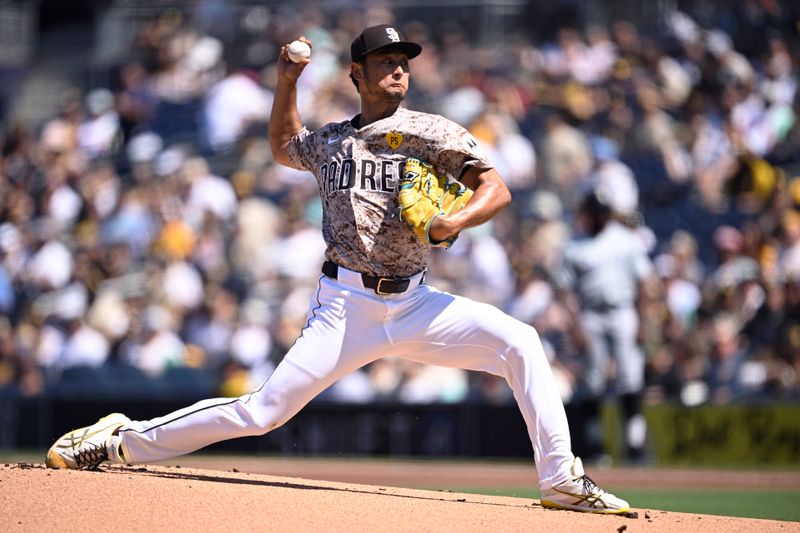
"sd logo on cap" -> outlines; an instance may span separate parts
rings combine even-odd
[[[367,27],[351,44],[351,60],[354,62],[360,62],[368,54],[377,50],[389,47],[395,48],[406,54],[409,60],[421,54],[422,48],[419,44],[406,40],[400,31],[393,27],[385,24]]]

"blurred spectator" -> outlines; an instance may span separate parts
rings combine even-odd
[[[737,319],[732,316],[723,314],[716,317],[712,323],[711,338],[712,348],[709,366],[705,380],[708,384],[710,394],[712,399],[721,402],[728,402],[735,396],[741,377],[741,371],[747,356],[747,347],[739,333]]]
[[[542,142],[542,184],[551,187],[563,198],[567,198],[571,203],[573,199],[570,195],[582,178],[589,174],[592,164],[592,155],[588,139],[584,133],[568,124],[566,120],[558,113],[553,113],[547,119],[545,126],[545,132]]]
[[[751,319],[764,300],[764,291],[758,282],[759,276],[759,265],[754,259],[743,254],[744,237],[740,231],[730,226],[721,226],[714,232],[714,243],[719,255],[719,264],[707,282],[705,287],[706,299],[712,300],[715,307],[735,315],[741,325]]]
[[[529,200],[529,205],[523,208],[525,217],[530,219],[523,220],[524,226],[520,232],[522,240],[520,254],[521,267],[527,271],[537,267],[542,269],[547,273],[552,274],[559,266],[563,249],[571,234],[571,230],[568,223],[564,219],[564,208],[562,200],[554,192],[544,189],[538,189]]]
[[[165,308],[157,305],[151,305],[145,309],[141,324],[137,324],[134,334],[128,338],[121,348],[123,361],[141,370],[146,374],[153,377],[157,377],[163,374],[168,368],[184,364],[187,352],[185,344],[175,332],[176,327],[175,318],[171,312]]]
[[[462,401],[467,395],[467,373],[461,369],[441,367],[430,365],[414,365],[409,366],[405,375],[405,380],[400,386],[398,392],[398,398],[401,402],[413,404],[426,403],[456,403]]]
[[[236,195],[229,181],[218,176],[212,175],[206,161],[201,158],[192,158],[183,163],[183,173],[186,181],[189,186],[188,197],[185,204],[186,210],[185,216],[188,223],[194,228],[200,228],[206,213],[210,213],[219,220],[224,222],[232,219],[236,213],[237,203]]]
[[[114,96],[108,89],[98,88],[90,92],[85,98],[85,107],[89,115],[80,125],[77,131],[79,147],[89,159],[93,159],[104,156],[110,156],[117,147],[121,134],[119,117],[114,107]]]
[[[233,147],[251,125],[258,123],[266,124],[272,104],[272,95],[252,78],[256,74],[248,71],[233,71],[226,77],[209,88],[203,107],[204,121],[205,143],[215,151],[221,151]]]
[[[446,254],[437,254],[436,264],[442,273],[447,273],[446,283],[458,285],[458,292],[468,297],[502,307],[513,297],[514,281],[510,263],[507,253],[500,242],[492,234],[492,222],[482,226],[466,230]]]
[[[680,274],[675,257],[670,254],[662,254],[655,259],[655,266],[658,276],[664,282],[665,296],[665,303],[671,319],[676,321],[676,326],[684,333],[691,327],[695,319],[702,300],[700,288]]]
[[[80,320],[73,320],[68,327],[68,332],[62,353],[54,365],[61,369],[74,366],[101,366],[107,361],[110,349],[109,341],[104,335]]]
[[[170,308],[182,313],[195,309],[202,303],[205,289],[202,278],[196,268],[188,262],[177,260],[172,262],[166,267],[161,285],[165,302]],[[163,324],[159,319],[155,324]],[[154,308],[155,316],[159,316]]]
[[[217,371],[227,363],[231,349],[231,342],[237,317],[237,307],[238,303],[234,295],[228,291],[218,289],[215,294],[208,294],[209,301],[206,305],[187,315],[182,336],[189,343],[197,346],[203,350],[204,356],[204,366],[212,370]]]
[[[60,240],[49,239],[37,249],[28,262],[26,275],[27,281],[34,287],[42,291],[47,291],[64,287],[70,280],[73,272],[74,262],[69,249]]]
[[[44,380],[39,370],[33,361],[29,358],[23,345],[16,340],[10,320],[4,316],[0,316],[0,392],[9,392],[26,396],[34,396],[43,392],[44,386]]]
[[[10,275],[2,264],[0,264],[0,312],[4,315],[9,315],[14,308],[16,299],[13,288]]]
[[[156,99],[150,88],[147,70],[141,63],[134,61],[122,67],[120,74],[120,88],[116,94],[116,109],[119,116],[120,126],[124,140],[131,142],[137,129],[150,123],[153,115]]]
[[[258,385],[271,374],[273,366],[269,359],[273,346],[272,336],[267,327],[270,321],[269,311],[266,302],[254,299],[250,299],[242,304],[242,319],[238,328],[234,331],[230,341],[231,349],[230,348],[231,359],[251,371],[253,378],[253,385]]]

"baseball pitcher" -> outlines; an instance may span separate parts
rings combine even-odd
[[[409,41],[395,27],[380,25],[366,28],[351,44],[351,77],[361,100],[361,112],[351,119],[310,131],[303,126],[296,105],[296,82],[311,58],[290,59],[284,45],[278,63],[278,80],[269,129],[272,151],[277,162],[315,174],[323,206],[323,235],[328,248],[302,333],[268,380],[256,390],[239,398],[209,399],[154,420],[132,421],[120,414],[112,414],[93,425],[64,435],[48,452],[47,465],[56,468],[92,468],[106,460],[121,463],[144,463],[186,454],[220,440],[266,433],[284,424],[309,401],[341,377],[379,358],[393,356],[430,364],[490,372],[506,378],[522,412],[532,443],[544,506],[600,513],[626,513],[628,503],[601,489],[585,475],[580,460],[572,455],[566,416],[536,330],[493,307],[440,291],[424,283],[426,262],[432,246],[449,246],[462,230],[485,222],[511,202],[508,189],[467,130],[441,117],[413,111],[400,106],[409,88],[410,60],[422,53],[420,45]]]

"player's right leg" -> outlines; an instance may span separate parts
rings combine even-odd
[[[111,415],[91,426],[70,432],[61,437],[48,452],[47,465],[52,468],[93,468],[106,460],[121,463],[140,463],[156,461],[184,455],[213,443],[233,438],[263,434],[284,424],[314,397],[341,377],[377,358],[387,339],[383,327],[371,327],[371,320],[383,315],[372,307],[375,301],[362,295],[345,293],[348,289],[334,280],[322,278],[312,300],[307,323],[300,336],[270,377],[259,389],[238,398],[222,398],[208,399],[158,418],[141,421],[131,421],[119,414]],[[344,314],[360,327],[345,329]]]

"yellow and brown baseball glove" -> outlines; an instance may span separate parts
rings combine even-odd
[[[431,165],[414,158],[410,158],[405,161],[403,175],[400,182],[398,198],[401,210],[401,218],[412,228],[419,239],[434,246],[450,247],[458,235],[452,236],[445,241],[437,242],[431,242],[429,232],[432,221],[438,216],[445,215],[462,210],[474,193],[458,181],[448,183],[447,176],[438,176]]]

